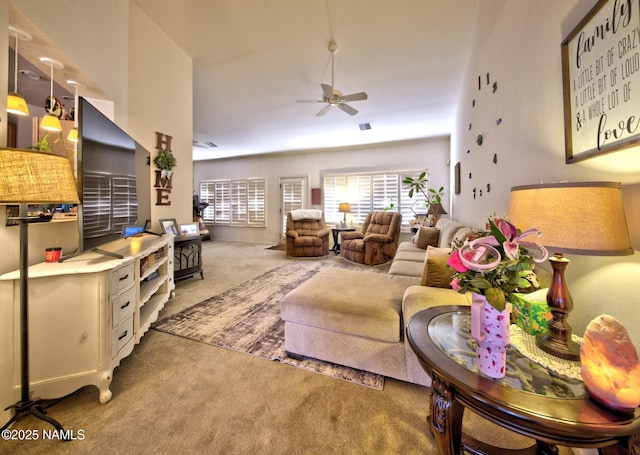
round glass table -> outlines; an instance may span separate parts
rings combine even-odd
[[[508,349],[506,376],[501,379],[493,379],[478,372],[476,364],[475,341],[471,336],[469,306],[439,306],[422,311],[413,316],[407,326],[408,341],[423,367],[433,380],[430,392],[431,411],[427,420],[440,454],[461,454],[463,449],[468,453],[479,454],[509,453],[505,449],[493,447],[462,433],[462,420],[465,407],[499,425],[536,440],[536,444],[529,448],[516,452],[522,454],[557,454],[556,444],[570,447],[597,448],[601,454],[628,454],[640,453],[640,409],[633,414],[622,414],[606,409],[590,399],[581,381],[564,377],[536,363],[513,348]]]

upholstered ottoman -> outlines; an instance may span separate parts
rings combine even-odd
[[[282,302],[281,316],[285,323],[285,350],[290,354],[314,358],[396,378],[406,380],[406,359],[404,343],[404,322],[402,316],[402,300],[405,291],[410,285],[419,284],[420,278],[408,277],[372,272],[346,270],[337,268],[324,270],[289,293]]]

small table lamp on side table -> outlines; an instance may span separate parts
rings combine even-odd
[[[6,429],[23,414],[30,414],[49,423],[59,430],[63,430],[61,424],[46,414],[38,400],[30,398],[29,361],[28,270],[28,204],[78,203],[79,200],[75,184],[75,180],[69,160],[65,157],[48,153],[15,149],[0,149],[0,204],[19,204],[20,244],[20,333],[21,375],[21,400],[11,406],[15,413],[1,430]]]
[[[555,255],[549,257],[553,272],[552,282],[547,295],[547,301],[553,318],[548,324],[548,332],[537,337],[536,344],[543,350],[558,357],[571,360],[579,360],[580,356],[579,346],[572,340],[572,327],[565,321],[573,307],[573,303],[564,279],[564,272],[570,261],[562,253],[589,255],[629,255],[633,254],[628,233],[622,200],[620,183],[610,182],[572,182],[520,186],[512,187],[508,217],[514,225],[534,227],[543,233],[536,241],[545,247]]]
[[[344,217],[341,228],[342,226],[344,229],[347,225],[347,213],[351,212],[351,207],[349,203],[340,203],[339,207],[339,211],[340,213],[344,213]]]

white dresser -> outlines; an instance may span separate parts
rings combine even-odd
[[[124,357],[130,354],[174,292],[173,269],[174,261],[173,236],[146,235],[117,240],[101,246],[100,249],[121,255],[121,260],[92,251],[69,259],[61,263],[40,263],[29,268],[29,308],[30,380],[32,397],[46,399],[62,397],[86,385],[95,385],[100,391],[100,402],[104,404],[111,399],[110,385],[114,369]],[[1,409],[16,402],[20,397],[20,299],[19,271],[0,275],[0,387]]]

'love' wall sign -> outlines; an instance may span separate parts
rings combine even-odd
[[[562,43],[562,60],[564,97],[566,162],[571,163],[638,144],[640,137],[640,0],[600,0]]]

